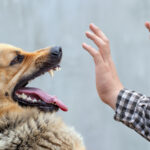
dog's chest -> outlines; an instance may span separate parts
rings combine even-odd
[[[26,114],[17,116],[17,115],[12,116],[14,115],[7,116],[7,117],[0,120],[0,123],[3,122],[3,126],[1,123],[0,126],[0,150],[2,149],[17,150],[15,149],[22,150],[32,150],[36,149],[40,150],[44,149],[59,150],[77,150],[77,147],[84,147],[83,144],[81,136],[74,131],[74,129],[66,126],[61,119],[54,114],[46,113],[34,112],[32,113]]]

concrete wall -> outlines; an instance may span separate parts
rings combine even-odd
[[[70,108],[68,113],[60,112],[59,113],[69,125],[73,125],[83,136],[88,150],[149,150],[150,146],[147,141],[133,131],[120,123],[114,121],[113,118],[114,112],[100,101],[95,89],[94,66],[92,58],[82,49],[81,44],[84,41],[91,42],[86,40],[84,33],[88,28],[89,23],[93,22],[99,26],[104,31],[111,41],[111,47],[112,55],[118,71],[121,80],[126,88],[133,89],[150,95],[150,58],[150,43],[149,34],[144,27],[144,23],[146,20],[150,20],[150,0],[75,0],[5,0],[0,0],[0,42],[5,43],[13,44],[26,50],[31,51],[51,45],[62,45],[64,54],[62,62],[62,71],[55,74],[55,78],[51,79],[48,74],[47,74],[32,82],[31,86],[41,87],[41,88],[50,93],[58,96]]]

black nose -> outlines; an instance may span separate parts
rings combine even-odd
[[[57,57],[55,58],[60,57],[62,56],[62,48],[60,47],[53,47],[51,50],[51,56],[53,57]]]

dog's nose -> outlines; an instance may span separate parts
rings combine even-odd
[[[51,55],[55,57],[61,57],[62,55],[62,48],[60,47],[53,47],[51,50]]]

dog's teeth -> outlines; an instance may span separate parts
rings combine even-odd
[[[28,97],[29,100],[32,101],[31,97]]]
[[[36,103],[38,101],[40,102],[42,100],[40,99],[37,100],[36,98],[33,99],[29,96],[28,96],[25,94],[24,93],[20,94],[16,93],[16,95],[20,98],[24,99],[30,102]]]
[[[40,99],[36,100],[39,102],[42,102],[42,100]]]
[[[60,67],[56,67],[56,71],[60,71],[62,69]]]
[[[52,78],[54,75],[54,73],[52,69],[49,71],[49,72]]]
[[[56,67],[56,71],[59,71],[59,67]]]
[[[60,71],[61,69],[60,65],[59,67],[58,65],[57,70]]]
[[[22,98],[22,96],[20,95],[17,96],[20,98]]]
[[[27,97],[28,102],[29,101],[32,101],[31,97]]]
[[[34,97],[33,102],[37,102],[37,101]]]
[[[20,97],[20,95],[16,93],[17,96]]]
[[[19,98],[23,97],[21,95],[16,93],[16,94]]]
[[[27,97],[28,96],[23,93],[22,96],[23,99],[26,99]]]
[[[61,67],[58,67],[58,71],[62,70],[61,69]]]

